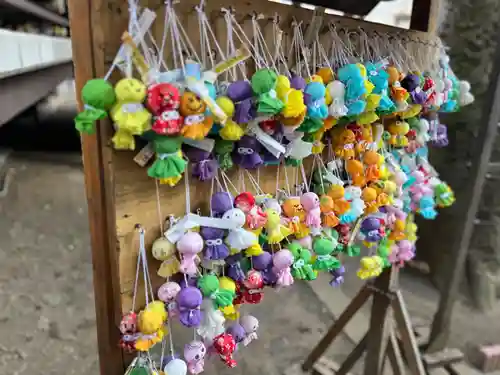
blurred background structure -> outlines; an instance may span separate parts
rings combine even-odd
[[[91,267],[83,178],[80,168],[79,137],[73,126],[76,105],[66,0],[29,1],[25,0],[0,0],[0,258],[0,375],[5,364],[13,373],[78,374],[97,373]],[[452,66],[457,75],[471,83],[476,102],[456,115],[441,118],[449,127],[450,146],[432,155],[434,165],[455,190],[457,197],[456,205],[441,212],[436,222],[422,222],[418,250],[417,272],[404,270],[402,284],[412,318],[429,322],[435,310],[438,297],[436,287],[442,286],[454,253],[455,239],[469,201],[465,187],[471,171],[471,160],[476,151],[473,141],[482,126],[481,117],[493,66],[500,62],[494,61],[500,13],[497,0],[454,0],[449,9],[442,8],[440,31],[451,57]],[[468,254],[466,273],[451,327],[450,345],[465,349],[467,345],[498,341],[500,307],[500,140],[496,140],[481,204]],[[277,347],[269,361],[292,361],[298,358],[283,357],[283,353],[305,353],[329,322],[331,316],[317,306],[325,306],[334,315],[342,310],[344,302],[337,291],[326,288],[318,301],[311,301],[307,290],[298,289],[290,298],[298,304],[305,300],[316,309],[301,308],[290,313],[290,322],[283,321],[276,306],[268,301],[268,327],[275,318],[282,324],[294,324],[296,343],[281,338],[289,329],[269,333],[261,339],[267,346],[260,355],[271,346]],[[409,29],[412,0],[362,1],[367,5],[362,14],[354,14],[354,0],[318,0],[329,12]],[[354,277],[347,280],[340,292],[352,298],[360,284]],[[305,327],[299,314],[306,314],[317,325]],[[269,0],[312,9],[311,5],[284,0]],[[273,365],[263,361],[265,370],[272,374]],[[68,358],[74,364],[68,372],[66,366]],[[357,336],[354,328],[347,335]]]

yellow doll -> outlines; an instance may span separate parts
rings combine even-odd
[[[238,124],[232,120],[235,110],[235,106],[231,99],[225,96],[222,96],[217,98],[216,102],[217,104],[227,116],[227,119],[224,125],[219,131],[219,134],[222,139],[230,141],[239,141],[244,134],[244,129]]]
[[[398,147],[404,147],[408,145],[408,140],[406,136],[410,129],[410,127],[408,123],[404,121],[393,120],[386,125],[386,130],[390,133],[390,137],[388,143],[393,146]]]
[[[292,234],[291,230],[285,226],[281,224],[281,220],[280,216],[276,210],[270,208],[264,211],[267,213],[267,221],[265,227],[267,232],[268,244],[276,244],[281,242],[287,237]]]
[[[238,312],[239,305],[235,306],[232,303],[231,305],[221,308],[220,309],[226,319],[231,320],[237,320],[239,317],[239,310]],[[226,276],[219,277],[219,285],[220,289],[228,290],[236,294],[236,285],[234,281],[230,278]]]
[[[184,118],[184,125],[181,130],[181,135],[187,138],[198,140],[204,139],[210,130],[213,124],[213,117],[205,115],[206,107],[206,103],[194,93],[186,91],[181,97],[179,111]]]
[[[327,85],[329,83],[334,80],[334,74],[332,69],[328,67],[321,67],[316,73],[316,75],[320,76],[322,79],[323,84]]]
[[[163,311],[161,311],[159,304],[163,302],[157,301],[149,305],[142,311],[138,314],[138,328],[141,334],[137,340],[135,346],[136,350],[141,351],[147,351],[153,347],[156,343],[161,342],[165,333],[164,328],[164,324],[166,320],[166,314],[164,304],[163,307]]]
[[[374,122],[380,118],[375,111],[378,106],[381,99],[381,96],[377,94],[369,94],[366,99],[366,107],[364,112],[359,115],[356,121],[358,125],[370,124]]]
[[[142,104],[145,99],[147,90],[146,86],[139,80],[132,78],[123,78],[115,86],[115,92],[117,100],[115,104],[111,109],[110,116],[116,126],[117,130],[112,140],[115,149],[129,149],[133,150],[135,146],[133,135],[140,135],[149,128],[151,118],[151,114]]]
[[[375,277],[379,276],[382,272],[383,268],[383,260],[381,257],[374,255],[376,256],[363,257],[360,261],[360,267],[357,272],[357,276],[361,279],[364,280]]]
[[[350,209],[350,203],[344,198],[345,190],[343,186],[334,184],[330,188],[327,195],[331,197],[333,201],[333,209],[334,213],[338,216],[342,215]]]
[[[177,258],[176,253],[176,246],[163,236],[155,240],[152,246],[152,253],[154,258],[158,260],[162,261],[157,273],[160,277],[164,278],[168,278],[179,272],[179,268],[180,264]]]
[[[282,206],[283,212],[285,216],[289,219],[289,228],[294,235],[298,238],[303,238],[309,235],[310,231],[309,227],[305,224],[305,220],[306,214],[299,197],[291,197],[286,199]]]
[[[167,178],[163,178],[159,180],[161,185],[167,185],[171,187],[172,187],[176,186],[178,182],[182,179],[182,174],[180,175]],[[182,153],[179,154],[182,155]]]
[[[344,129],[341,134],[338,142],[335,151],[336,156],[340,157],[345,160],[349,159],[354,158],[355,154],[355,135],[353,131],[348,129]]]

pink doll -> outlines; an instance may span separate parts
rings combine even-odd
[[[240,323],[244,330],[246,335],[243,341],[243,345],[246,346],[251,342],[258,339],[257,333],[256,333],[259,327],[259,323],[258,319],[253,316],[249,315],[245,315],[240,318]]]
[[[169,318],[177,316],[178,312],[176,300],[177,294],[180,292],[181,288],[179,284],[175,282],[167,282],[160,286],[157,293],[158,298],[166,304],[169,316]]]
[[[390,262],[400,267],[404,265],[404,263],[412,259],[415,255],[415,250],[414,246],[411,241],[406,240],[402,240],[391,246],[391,252],[388,257]]]
[[[276,284],[278,287],[283,286],[289,286],[293,284],[294,280],[291,274],[291,270],[290,268],[293,263],[294,259],[293,255],[290,251],[286,249],[282,249],[273,255],[273,271],[277,277],[277,281]]]
[[[206,353],[206,348],[202,341],[191,341],[190,343],[185,345],[184,350],[184,357],[187,363],[187,367],[189,372],[193,375],[198,375],[204,371],[204,364],[205,360],[204,360]]]
[[[308,226],[316,228],[321,228],[321,217],[320,202],[319,198],[316,194],[312,192],[308,192],[301,196],[300,202],[304,208],[307,214],[306,216],[305,223]]]
[[[179,268],[182,273],[189,275],[196,275],[198,270],[196,265],[201,261],[198,255],[203,249],[204,245],[204,241],[200,234],[196,232],[186,232],[177,243],[177,249],[181,255],[181,264]]]

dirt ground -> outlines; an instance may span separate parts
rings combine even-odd
[[[14,174],[6,195],[0,201],[0,375],[42,374],[47,375],[73,374],[77,375],[98,374],[91,260],[83,176],[78,154],[55,154],[14,152],[7,161]],[[317,341],[332,321],[333,316],[345,306],[346,296],[352,297],[361,284],[355,275],[356,264],[348,264],[348,278],[341,290],[333,290],[322,280],[315,284],[315,294],[308,285],[297,283],[292,289],[268,293],[264,302],[253,309],[261,324],[259,342],[238,353],[239,366],[232,374],[280,374],[292,364],[300,361]],[[466,303],[465,292],[453,316],[450,346],[464,348],[469,344],[498,340],[500,311],[485,315],[474,310]],[[424,278],[403,273],[401,282],[409,310],[413,317],[430,320],[436,306],[437,294]],[[344,334],[333,346],[329,353],[334,360],[342,360],[355,345]],[[174,331],[177,351],[190,339],[192,333],[177,327]],[[206,373],[230,373],[218,364],[208,364]],[[366,324],[367,320],[362,314],[359,319]]]

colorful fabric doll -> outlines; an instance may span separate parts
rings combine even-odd
[[[401,82],[401,86],[409,92],[412,103],[421,105],[425,103],[426,99],[426,95],[422,90],[420,86],[420,77],[415,74],[407,74]]]
[[[182,139],[178,137],[174,137],[156,136],[153,141],[153,145],[156,155],[156,159],[152,166],[147,171],[149,177],[160,179],[160,181],[174,187],[181,178],[186,168],[187,162],[184,160],[181,149]]]
[[[339,220],[334,211],[334,201],[330,196],[326,195],[322,195],[320,199],[320,209],[322,216],[322,225],[326,227],[334,227],[339,224]]]
[[[316,194],[312,192],[308,192],[301,196],[300,201],[306,212],[305,224],[311,227],[317,228],[321,228],[321,215],[320,202],[319,198]]]
[[[260,69],[253,74],[251,80],[252,91],[257,95],[257,112],[264,115],[274,115],[280,113],[284,106],[282,102],[278,98],[275,90],[277,81],[277,76],[275,72],[269,69],[263,68],[265,69]]]
[[[157,273],[160,277],[164,278],[168,278],[179,272],[179,268],[180,264],[176,256],[176,246],[163,236],[155,240],[152,246],[152,254],[155,259],[162,261]]]
[[[277,280],[276,275],[272,272],[273,260],[273,256],[268,252],[264,251],[263,253],[257,256],[252,256],[251,260],[251,264],[253,264],[253,268],[261,273],[265,285],[271,286],[275,284]]]
[[[279,287],[286,287],[292,285],[294,281],[293,277],[291,273],[291,267],[294,262],[294,258],[291,252],[287,249],[283,249],[273,254],[273,271],[277,277],[276,285]]]
[[[328,108],[325,102],[325,96],[326,88],[322,83],[318,82],[311,82],[305,86],[304,94],[308,97],[307,116],[313,118],[318,118],[324,120],[328,115]]]
[[[293,243],[286,246],[290,251],[294,257],[294,261],[292,267],[291,273],[294,278],[304,280],[315,280],[317,276],[313,269],[313,267],[311,264],[312,257],[311,252],[307,249],[303,247],[298,243]]]
[[[281,242],[287,237],[292,234],[291,230],[285,226],[281,224],[281,219],[279,214],[276,210],[272,209],[266,209],[265,213],[267,214],[267,222],[265,226],[267,234],[267,239],[269,244],[276,244]]]
[[[169,361],[165,363],[165,365],[163,369],[163,374],[183,375],[187,375],[188,370],[186,362],[179,358],[176,358],[172,356]]]
[[[216,275],[210,274],[199,277],[197,285],[204,297],[207,297],[213,301],[215,309],[223,308],[232,304],[235,296],[234,292],[220,288],[220,284],[218,279]]]
[[[340,267],[340,262],[333,256],[331,254],[334,250],[336,248],[336,244],[333,239],[322,237],[316,237],[313,242],[313,250],[316,255],[316,260],[313,265],[314,270],[321,271],[326,271]]]
[[[211,216],[219,218],[223,216],[225,212],[233,208],[234,197],[228,192],[223,191],[221,192],[217,192],[212,195],[210,204],[211,210]]]
[[[176,300],[177,295],[181,289],[180,285],[176,282],[168,281],[160,286],[157,293],[159,300],[165,303],[167,308],[169,319],[178,315],[178,310]]]
[[[415,246],[410,241],[406,240],[402,240],[391,246],[391,252],[388,257],[389,261],[393,264],[400,267],[404,265],[404,263],[414,258],[415,254]]]
[[[196,275],[198,271],[197,267],[200,261],[198,254],[203,250],[204,244],[203,239],[199,233],[195,232],[186,232],[177,243],[177,248],[181,256],[181,263],[179,269],[182,273],[189,275]]]
[[[227,269],[226,274],[232,279],[237,282],[241,282],[245,279],[246,275],[241,266],[240,261],[243,257],[243,253],[237,253],[233,255],[231,255],[225,259],[227,267]]]
[[[179,319],[182,324],[187,327],[198,327],[201,321],[202,315],[200,309],[203,299],[201,292],[197,287],[187,286],[182,289],[178,294],[176,299],[179,312]]]
[[[226,365],[227,367],[232,368],[236,367],[237,363],[232,357],[233,354],[236,348],[236,344],[234,338],[230,334],[224,333],[215,337],[213,341],[213,346],[215,350],[219,355],[221,359]]]
[[[298,238],[302,238],[308,236],[310,232],[309,228],[305,223],[306,214],[304,208],[300,202],[300,197],[290,197],[283,202],[282,206],[283,212],[286,217],[285,221],[294,235]]]
[[[240,318],[240,323],[243,328],[244,328],[245,332],[245,337],[243,341],[243,346],[247,346],[254,340],[258,340],[257,331],[259,327],[259,323],[258,319],[251,315],[245,315]]]
[[[357,272],[357,276],[361,279],[364,280],[375,277],[379,276],[383,270],[383,264],[384,264],[383,260],[380,256],[376,256],[365,257],[361,258],[360,263],[360,267]]]
[[[218,162],[211,157],[211,153],[195,147],[191,147],[187,146],[184,151],[189,160],[192,164],[192,176],[202,181],[212,180],[217,173],[218,169]]]
[[[235,146],[235,142],[231,141],[221,140],[223,139],[217,139],[215,143],[214,151],[221,170],[226,171],[233,167],[233,161],[231,155],[233,151]]]
[[[383,232],[381,223],[379,219],[374,217],[366,217],[361,224],[360,231],[363,236],[364,244],[370,249],[374,243],[375,244],[380,241],[385,233]]]
[[[246,216],[243,211],[237,208],[234,208],[224,213],[223,218],[229,220],[233,222],[235,226],[233,229],[229,230],[229,234],[226,238],[226,242],[231,249],[237,252],[248,248],[253,245],[258,244],[258,240],[257,236],[253,233],[243,229],[243,227],[246,221]]]
[[[349,202],[345,201],[345,190],[343,186],[336,184],[332,184],[327,194],[329,196],[332,198],[334,205],[334,211],[337,216],[344,214],[345,212],[349,210],[350,206]]]
[[[220,137],[224,140],[233,141],[238,141],[244,134],[244,129],[232,119],[235,112],[235,106],[231,99],[225,96],[221,96],[215,101],[224,112],[228,118],[225,123],[221,128],[219,132]]]
[[[356,140],[355,135],[350,129],[345,129],[340,135],[339,143],[335,150],[335,155],[345,160],[352,159],[355,155],[355,142]]]
[[[181,131],[181,135],[186,138],[197,140],[200,140],[206,137],[210,130],[213,124],[213,118],[210,116],[205,116],[206,106],[205,102],[193,93],[187,91],[182,94],[180,102],[180,107],[179,109],[180,113],[184,118],[184,125]]]
[[[251,193],[247,192],[243,192],[236,196],[234,200],[234,206],[244,212],[246,216],[246,224],[250,229],[254,230],[262,227],[266,224],[267,220],[267,215],[260,206],[256,205],[255,197]]]
[[[258,271],[254,270],[250,270],[247,274],[245,279],[242,283],[238,283],[236,289],[236,297],[233,304],[240,304],[244,303],[251,304],[257,304],[261,302],[263,298],[263,291],[264,283],[262,274]]]
[[[244,341],[246,334],[245,330],[238,322],[233,324],[226,329],[226,333],[231,335],[235,341],[238,349],[238,344],[242,343]]]
[[[136,350],[143,352],[147,351],[155,345],[156,343],[161,342],[164,335],[164,331],[163,327],[167,317],[167,314],[163,302],[159,301],[152,302],[143,310],[138,314],[138,327],[141,334],[138,338],[135,345]]]
[[[332,279],[329,284],[334,287],[337,287],[344,283],[345,266],[341,266],[340,268],[331,270],[329,271],[332,277]]]
[[[146,96],[146,86],[139,80],[132,78],[123,78],[115,86],[116,102],[110,112],[110,116],[115,124],[117,129],[112,139],[114,148],[118,150],[131,150],[135,149],[135,144],[134,135],[140,135],[149,128],[151,119],[151,115],[149,111],[145,109],[142,103]]]
[[[256,116],[256,109],[254,105],[252,97],[239,102],[235,104],[235,112],[233,118],[234,121],[239,124],[246,124],[253,120]]]
[[[184,350],[184,357],[187,363],[187,367],[190,374],[194,375],[198,375],[204,371],[204,364],[205,360],[204,360],[206,353],[206,348],[202,341],[193,341],[185,345]]]
[[[345,85],[340,81],[336,80],[328,84],[326,89],[328,90],[332,99],[332,102],[329,107],[329,115],[335,118],[339,118],[347,115],[348,109],[346,105],[344,100],[345,96]]]
[[[200,227],[200,234],[205,241],[204,256],[204,260],[222,260],[229,256],[229,249],[224,242],[225,231],[223,229],[208,227]]]
[[[137,332],[138,332],[137,323],[137,315],[135,312],[131,312],[124,315],[120,323],[119,329],[121,334],[120,347],[128,353],[131,353],[135,351],[135,343],[138,337]]]
[[[225,318],[221,310],[214,308],[214,304],[212,300],[208,299],[204,299],[201,306],[202,316],[202,320],[196,331],[206,342],[212,341],[215,336],[222,334],[225,330],[224,326]]]
[[[108,116],[108,111],[112,108],[116,101],[116,97],[114,89],[110,83],[103,79],[93,79],[86,82],[81,92],[81,98],[84,105],[83,111],[77,114],[74,120],[76,129],[81,133],[88,134],[93,134],[95,131],[95,121],[103,119]]]
[[[251,136],[245,135],[237,142],[234,150],[232,155],[234,163],[246,169],[254,169],[258,167],[263,164],[263,160],[259,154],[260,149],[260,145],[257,139]]]
[[[253,94],[251,83],[246,80],[239,80],[231,83],[229,85],[226,92],[226,96],[234,103],[236,103],[252,98]]]
[[[441,208],[448,207],[452,205],[455,201],[455,197],[454,193],[451,189],[450,186],[443,182],[440,183],[434,186],[434,193],[436,204]]]
[[[149,109],[155,117],[151,130],[160,135],[178,135],[180,132],[183,124],[183,120],[178,111],[180,103],[180,94],[178,88],[168,83],[159,83],[149,87],[147,97],[147,104]]]

